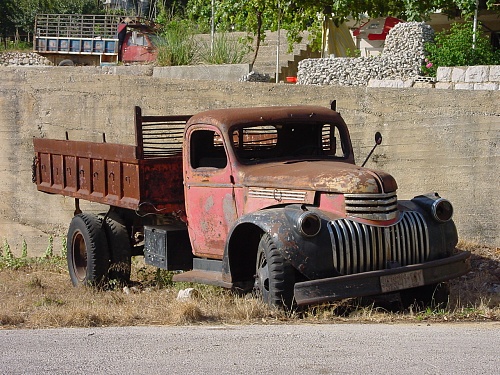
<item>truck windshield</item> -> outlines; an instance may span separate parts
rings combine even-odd
[[[239,161],[246,164],[262,163],[273,160],[305,159],[346,159],[349,152],[345,138],[335,125],[322,123],[290,124],[280,124],[258,125],[238,127],[231,132],[233,149]]]

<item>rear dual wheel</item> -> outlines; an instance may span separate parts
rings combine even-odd
[[[104,227],[110,252],[111,259],[111,263],[109,267],[109,277],[111,280],[115,280],[122,284],[130,282],[131,264],[131,256],[132,250],[129,237],[130,238],[125,221],[116,211],[110,211],[106,217]]]
[[[74,286],[85,285],[101,286],[110,279],[126,284],[130,279],[131,247],[127,229],[123,219],[117,214],[112,211],[104,219],[92,214],[78,214],[72,220],[68,231],[67,240],[68,251],[67,258],[70,277]]]
[[[85,285],[94,285],[98,286],[104,282],[108,272],[110,261],[109,251],[105,233],[102,229],[102,220],[95,215],[82,213],[73,217],[68,231],[67,240],[68,251],[67,256],[68,268],[71,280],[74,286]]]

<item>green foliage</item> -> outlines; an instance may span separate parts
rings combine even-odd
[[[8,38],[2,41],[4,42],[0,44],[0,52],[22,51],[27,51],[31,52],[33,49],[32,43],[22,41],[18,41],[12,40]]]
[[[172,271],[168,271],[163,269],[146,266],[142,266],[137,269],[137,277],[143,285],[151,287],[163,288],[169,286],[173,285],[172,279],[174,274]]]
[[[356,58],[361,56],[361,51],[358,49],[356,49],[352,50],[348,48],[346,51],[346,57],[352,57]]]
[[[4,268],[17,269],[27,264],[27,257],[16,258],[12,252],[9,244],[7,240],[5,239],[3,244],[2,251],[0,251],[0,270]]]
[[[36,14],[45,13],[49,13],[69,14],[74,13],[93,14],[97,14],[103,11],[102,2],[95,0],[2,0],[2,5],[0,5],[0,32],[4,25],[4,35],[13,34],[17,28],[25,32],[33,33],[34,28],[34,22]]]
[[[27,250],[27,244],[25,240],[23,238],[22,247],[22,251],[21,258],[27,258],[28,255]]]
[[[200,46],[200,60],[205,63],[210,64],[238,64],[243,62],[249,51],[248,45],[243,41],[231,38],[229,34],[223,32],[221,33],[216,33],[213,42],[213,50],[210,42],[203,42]]]
[[[496,65],[500,64],[500,50],[494,50],[487,36],[476,31],[476,38],[473,49],[473,26],[471,22],[462,24],[454,23],[450,30],[441,32],[436,34],[434,43],[428,43],[426,46],[426,59],[424,67],[422,69],[423,73],[430,76],[436,76],[437,68],[439,67],[486,65]]]
[[[174,9],[167,10],[164,6],[160,6],[160,11],[157,17],[156,22],[161,26],[161,40],[157,43],[158,51],[157,63],[161,66],[169,66],[188,65],[194,62],[196,50],[196,43],[194,37],[196,29],[193,23],[187,20],[181,18],[174,15]]]
[[[46,250],[44,254],[44,258],[49,258],[53,257],[53,237],[51,236],[49,236],[49,243]]]
[[[63,236],[62,239],[61,256],[62,258],[66,258],[67,256],[67,238]]]
[[[321,46],[321,30],[323,15],[330,17],[337,23],[343,22],[348,18],[360,19],[367,16],[371,18],[386,16],[393,16],[409,21],[420,21],[428,19],[431,12],[437,9],[447,9],[450,14],[455,14],[457,8],[466,16],[475,10],[475,0],[360,0],[356,1],[348,0],[305,0],[299,1],[269,0],[251,0],[243,2],[236,0],[216,1],[214,19],[217,31],[243,31],[248,33],[251,39],[248,41],[255,44],[255,61],[260,43],[264,41],[265,35],[262,30],[276,31],[279,27],[286,31],[290,49],[296,43],[300,41],[300,33],[306,29],[310,34],[310,44],[314,50],[319,50]],[[211,9],[211,0],[188,0],[186,7],[186,12],[188,17],[199,25],[201,30],[208,32],[212,16]]]
[[[169,22],[161,35],[164,40],[158,44],[158,54],[157,61],[160,66],[169,66],[188,65],[193,64],[196,50],[196,45],[193,32],[189,23],[181,20]]]
[[[62,299],[49,297],[50,296],[43,296],[40,300],[35,303],[35,306],[38,307],[57,306],[61,306],[65,304],[65,303]]]
[[[59,267],[65,266],[66,262],[65,255],[61,256],[55,256],[53,253],[53,237],[49,236],[49,243],[46,251],[42,257],[28,257],[28,247],[24,238],[21,247],[21,257],[16,257],[13,253],[7,240],[5,239],[3,244],[0,248],[0,270],[5,269],[18,269],[36,264],[40,264],[53,265]]]

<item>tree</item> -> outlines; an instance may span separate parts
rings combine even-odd
[[[5,48],[7,47],[6,40],[8,36],[12,34],[15,30],[15,25],[11,20],[9,16],[10,14],[10,10],[11,0],[5,0],[0,3],[0,36],[2,39]]]
[[[92,14],[102,12],[102,4],[100,0],[3,0],[0,7],[0,11],[5,10],[5,16],[2,12],[2,22],[6,22],[12,25],[10,32],[12,33],[12,28],[22,30],[27,33],[32,33],[34,30],[34,24],[36,15],[42,13],[56,13],[60,14],[81,13],[88,13]]]
[[[473,40],[473,26],[471,22],[461,24],[456,23],[452,25],[451,29],[440,32],[436,34],[434,43],[430,43],[426,45],[426,65],[423,72],[431,76],[436,76],[437,68],[440,66],[448,67],[453,66],[494,65],[500,64],[500,51],[494,50],[488,38],[479,32],[476,32],[474,43]]]
[[[258,53],[260,44],[265,38],[264,30],[269,30],[276,31],[279,23],[282,28],[287,30],[289,39],[292,42],[297,41],[297,36],[299,32],[307,29],[317,18],[313,7],[308,8],[300,6],[295,2],[280,0],[250,0],[246,1],[230,0],[216,0],[215,15],[214,13],[215,22],[219,31],[244,31],[249,34],[251,39],[255,38],[256,44],[252,65],[254,63]],[[197,23],[202,31],[208,32],[211,18],[211,0],[189,0],[186,7],[186,12],[189,18]]]
[[[337,24],[343,22],[348,18],[359,19],[364,17],[373,18],[385,16],[393,16],[409,21],[420,21],[428,19],[430,14],[440,8],[444,13],[456,16],[457,13],[470,18],[476,7],[476,0],[320,0],[301,0],[297,1],[277,0],[215,0],[215,18],[218,30],[227,31],[233,30],[240,31],[245,31],[256,38],[256,47],[254,61],[258,51],[259,45],[263,38],[263,30],[277,30],[279,20],[283,29],[287,30],[288,39],[290,43],[297,42],[300,31],[309,30],[316,41],[320,35],[321,25],[320,18],[323,13],[331,17]],[[209,28],[211,16],[211,0],[188,0],[186,8],[188,16],[199,24],[201,29],[206,32]],[[482,8],[491,7],[499,0],[483,0],[479,2]]]

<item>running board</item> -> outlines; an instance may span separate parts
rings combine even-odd
[[[212,285],[227,288],[232,288],[233,284],[222,279],[222,273],[220,272],[196,269],[189,271],[180,273],[173,276],[173,282],[191,282]]]

